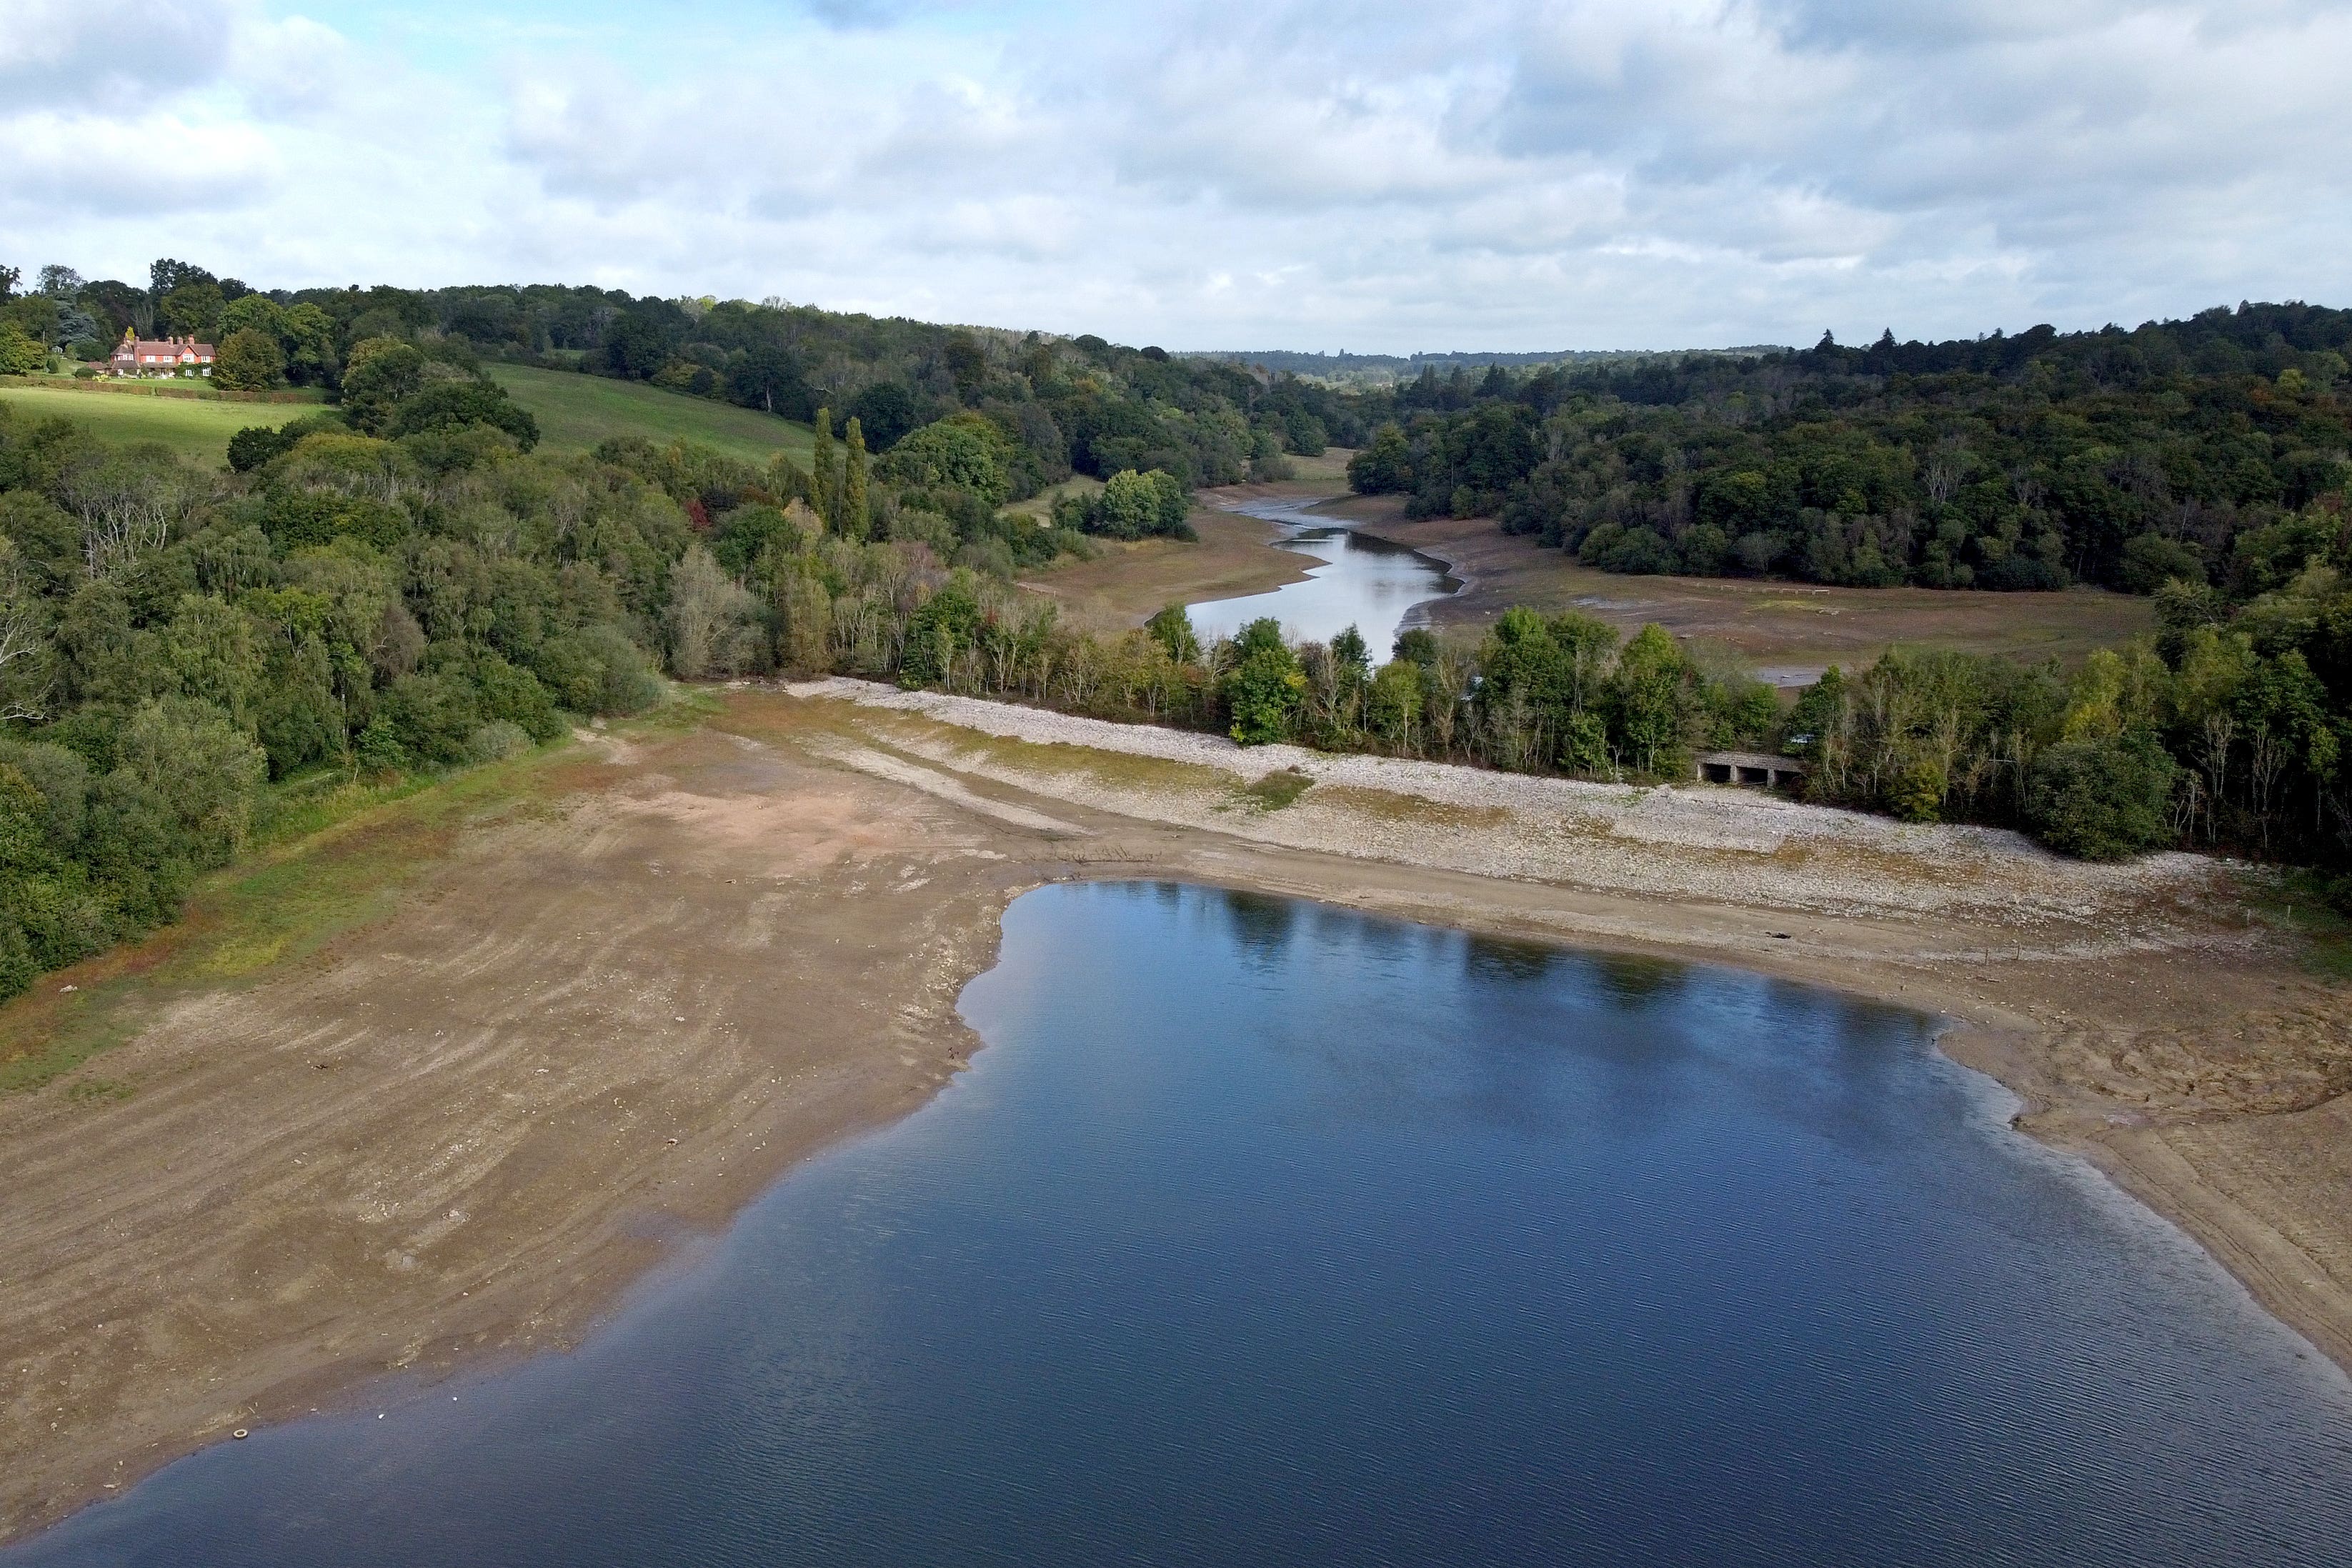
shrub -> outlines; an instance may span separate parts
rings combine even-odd
[[[0,915],[0,999],[13,998],[28,989],[40,972],[40,966],[36,962],[25,934],[13,917]]]
[[[445,381],[433,382],[400,402],[389,420],[388,433],[395,438],[434,432],[450,432],[478,426],[496,429],[512,437],[520,450],[530,451],[537,444],[541,435],[535,416],[513,402],[505,388],[488,381]]]
[[[660,699],[660,678],[650,670],[641,651],[616,627],[600,624],[548,640],[531,657],[531,670],[562,706],[579,714],[624,715],[640,712]]]
[[[1006,444],[1001,433],[984,416],[966,412],[915,430],[893,444],[877,465],[880,476],[906,486],[956,489],[976,497],[991,507],[1001,505],[1010,493]]]
[[[466,759],[467,739],[482,721],[473,685],[460,673],[446,669],[434,674],[415,674],[394,681],[385,694],[383,715],[404,758],[413,763],[448,764]]]
[[[1009,580],[1013,575],[1015,565],[1010,547],[1000,539],[982,539],[967,543],[955,551],[953,564],[1001,580]]]
[[[480,709],[491,721],[513,726],[532,741],[548,741],[563,733],[565,727],[558,714],[553,697],[530,671],[511,664],[495,654],[485,654],[478,661],[475,676]]]
[[[467,759],[478,764],[504,760],[530,750],[532,737],[516,724],[504,720],[496,720],[477,728],[467,738],[465,750]]]
[[[2032,767],[2026,803],[2027,821],[2038,837],[2060,852],[2093,861],[2115,861],[2157,847],[2172,838],[2170,807],[2179,768],[2151,737],[2137,733],[2115,739],[2062,743],[2043,750]]]
[[[961,653],[972,644],[981,625],[981,611],[971,592],[958,582],[928,598],[908,620],[899,677],[901,686],[911,689],[945,680]]]
[[[230,333],[219,346],[214,367],[214,382],[228,391],[262,392],[278,384],[283,380],[284,356],[275,337],[257,329],[247,329]]]
[[[1885,805],[1890,813],[1906,821],[1926,822],[1936,821],[1941,810],[1947,780],[1943,770],[1929,761],[1916,761],[1894,776],[1887,786]]]
[[[1065,497],[1055,507],[1055,523],[1066,527],[1074,524],[1083,531],[1125,540],[1164,536],[1189,540],[1198,538],[1187,518],[1192,506],[1181,482],[1163,469],[1144,472],[1128,468],[1113,475],[1101,492],[1089,497]]]
[[[1283,641],[1279,622],[1265,617],[1245,626],[1235,640],[1236,663],[1224,678],[1223,692],[1230,717],[1229,734],[1244,747],[1287,739],[1305,696],[1307,683],[1294,653]]]
[[[2151,533],[2132,538],[2122,549],[2117,581],[2126,592],[2152,596],[2168,581],[2177,580],[2195,585],[2206,582],[2204,561],[2197,550],[2186,543]]]

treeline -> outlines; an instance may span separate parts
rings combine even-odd
[[[1385,408],[1288,375],[1115,345],[1091,334],[1072,339],[837,313],[784,303],[635,298],[622,291],[558,286],[264,290],[168,257],[154,263],[144,288],[49,265],[21,295],[15,269],[0,269],[0,373],[29,373],[49,354],[101,361],[126,330],[193,336],[217,344],[216,383],[243,391],[289,384],[338,389],[354,344],[384,340],[632,380],[808,422],[821,407],[857,424],[877,455],[914,431],[963,412],[990,422],[1004,445],[1009,499],[1021,500],[1073,476],[1164,471],[1185,488],[1283,476],[1287,458],[1359,443]]]
[[[2352,867],[2352,529],[2339,507],[2298,524],[2292,546],[2272,551],[2259,575],[2276,585],[2238,605],[2212,588],[2176,580],[2158,591],[2158,633],[2148,643],[2095,653],[2078,673],[1946,652],[1896,651],[1854,678],[1834,670],[1798,701],[1787,728],[1792,749],[1816,758],[1815,796],[1922,821],[1943,818],[2026,825],[2065,852],[2103,859],[2162,846],[2212,848],[2343,871]]]
[[[623,294],[607,299],[594,332],[567,357],[583,368],[806,420],[821,406],[856,420],[876,452],[889,450],[908,433],[961,411],[978,414],[998,428],[1009,453],[1010,499],[1023,499],[1076,473],[1107,480],[1118,472],[1164,470],[1187,488],[1282,476],[1288,455],[1311,455],[1362,438],[1367,422],[1356,401],[1299,379],[1113,345],[1091,334],[1067,340],[997,329],[952,328],[772,304],[630,299]],[[467,338],[484,352],[530,353],[526,290],[447,290],[430,297],[444,332]],[[483,314],[492,302],[511,300],[511,314]],[[492,320],[509,323],[509,336],[488,334]]]
[[[1378,430],[1349,468],[1358,491],[1402,494],[1414,515],[1488,516],[1608,571],[1783,576],[1847,585],[2055,589],[2084,582],[2148,593],[2174,578],[2252,592],[2275,531],[2352,479],[2352,313],[2290,303],[2210,310],[2186,320],[2063,335],[2044,327],[2011,338],[1844,348],[1827,339],[1806,352],[1695,356],[1515,374],[1497,365],[1480,376],[1428,374],[1398,392],[1399,419]]]
[[[1406,408],[1466,407],[1481,389],[1495,384],[1478,375],[1496,366],[1517,370],[1681,359],[1683,355],[1648,350],[1571,350],[1497,352],[1461,351],[1393,355],[1265,350],[1192,352],[1184,357],[1220,361],[1259,370],[1301,377],[1335,388],[1354,391],[1396,391],[1395,406]],[[1737,355],[1783,351],[1775,347],[1725,349],[1718,352]]]
[[[632,712],[654,700],[673,569],[693,535],[683,507],[658,484],[621,463],[533,456],[498,421],[510,412],[473,384],[419,374],[368,420],[380,435],[320,418],[240,474],[198,472],[160,447],[113,448],[62,419],[31,423],[0,408],[0,993],[173,916],[196,874],[236,852],[277,781],[425,768],[502,757],[564,732],[566,715]],[[372,357],[354,355],[354,382]]]
[[[1682,781],[1696,749],[1753,749],[1808,759],[1808,799],[1924,821],[1968,821],[2020,828],[2067,854],[2105,861],[2166,847],[2223,849],[2342,870],[2352,862],[2352,793],[2344,776],[2352,721],[2328,705],[2326,678],[2352,661],[2352,602],[2333,566],[2317,565],[2288,589],[2232,614],[2210,593],[2176,585],[2161,599],[2164,632],[2153,645],[2097,653],[2079,670],[1940,650],[1896,650],[1853,677],[1835,669],[1785,711],[1772,690],[1736,666],[1712,664],[1654,625],[1627,639],[1592,616],[1511,609],[1481,638],[1407,630],[1381,664],[1351,630],[1328,643],[1286,643],[1270,619],[1204,647],[1177,606],[1126,637],[1105,643],[1060,627],[1051,612],[973,580],[951,581],[897,616],[871,596],[858,600],[870,638],[827,650],[834,667],[904,683],[1228,734],[1248,745],[1279,741],[1615,781]]]

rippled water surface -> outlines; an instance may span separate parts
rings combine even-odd
[[[579,1354],[205,1451],[2,1560],[11,1564],[2332,1564],[2352,1539],[2352,1397],[2342,1380],[2173,1233],[2001,1127],[1992,1091],[1931,1053],[1921,1019],[1729,972],[1548,953],[1290,903],[1167,885],[1049,886],[1013,904],[1001,966],[971,986],[963,1007],[992,1047],[926,1110],[802,1167],[694,1265],[649,1288]]]
[[[1460,583],[1447,574],[1442,562],[1401,545],[1357,533],[1308,512],[1298,503],[1263,500],[1240,508],[1247,514],[1281,525],[1286,532],[1272,543],[1319,559],[1307,579],[1260,594],[1203,602],[1187,607],[1197,634],[1206,641],[1231,634],[1249,622],[1267,615],[1277,619],[1294,640],[1327,641],[1351,623],[1363,635],[1376,663],[1387,661],[1396,632],[1410,620],[1414,607],[1459,591]]]

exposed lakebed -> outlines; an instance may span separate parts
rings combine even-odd
[[[1278,525],[1284,531],[1272,544],[1318,559],[1307,578],[1265,592],[1189,605],[1187,610],[1197,634],[1205,641],[1233,634],[1249,622],[1265,617],[1276,618],[1293,639],[1326,642],[1350,624],[1364,637],[1375,662],[1385,662],[1398,630],[1412,622],[1416,607],[1459,591],[1461,583],[1448,574],[1444,562],[1409,548],[1356,531],[1313,514],[1308,502],[1260,499],[1237,507],[1243,514]]]
[[[966,990],[963,1010],[992,1047],[923,1111],[806,1165],[763,1197],[705,1256],[649,1285],[579,1353],[207,1449],[8,1554],[2,1563],[612,1564],[1271,1563],[2336,1564],[2352,1531],[2352,1389],[2176,1232],[2001,1124],[1999,1092],[1934,1053],[1926,1019],[1737,972],[1551,952],[1278,900],[1161,883],[1042,888],[1008,911],[1002,962]]]

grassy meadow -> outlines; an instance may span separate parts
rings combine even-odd
[[[540,423],[544,444],[551,449],[586,449],[611,436],[637,435],[660,444],[683,437],[759,465],[781,450],[805,465],[814,455],[812,428],[752,411],[636,383],[529,367],[495,365],[488,371]],[[161,395],[128,389],[0,384],[0,400],[24,418],[68,417],[90,426],[101,439],[126,444],[155,441],[206,466],[225,464],[228,441],[238,429],[256,424],[279,424],[310,412],[304,404]]]
[[[281,423],[313,411],[300,403],[262,402],[201,397],[156,395],[128,389],[89,390],[12,383],[0,386],[0,401],[23,419],[44,419],[61,416],[89,425],[101,439],[125,444],[157,442],[184,456],[213,466],[225,463],[228,440],[239,429],[257,423]]]
[[[661,444],[683,437],[748,462],[763,465],[775,452],[784,451],[805,466],[814,455],[814,430],[759,412],[633,382],[564,371],[493,364],[487,372],[539,421],[543,444],[550,449],[585,449],[609,437],[636,435]]]

